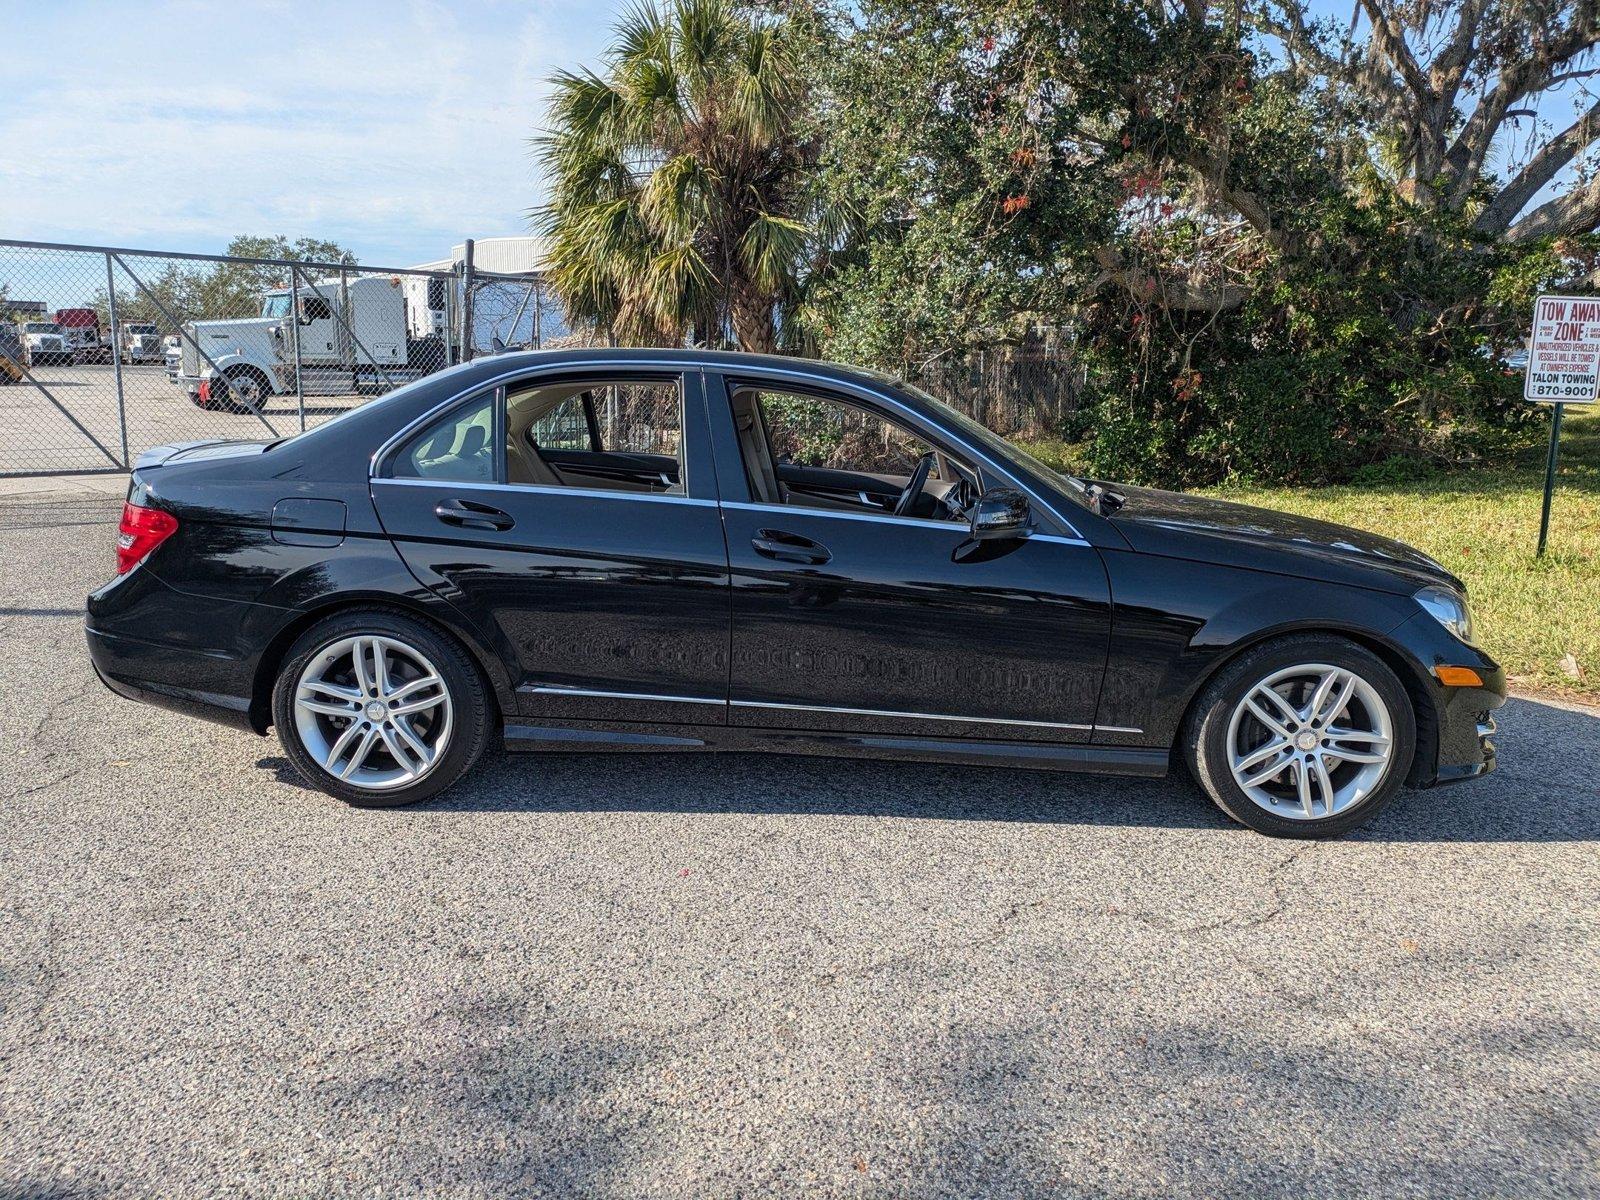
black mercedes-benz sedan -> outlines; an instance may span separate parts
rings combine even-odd
[[[463,777],[493,738],[517,750],[620,751],[767,750],[1162,776],[1176,753],[1227,815],[1266,834],[1338,835],[1376,814],[1401,788],[1476,778],[1494,767],[1492,710],[1504,702],[1505,674],[1476,644],[1463,585],[1423,553],[1362,532],[1229,503],[1060,475],[916,388],[882,374],[794,359],[692,351],[620,350],[502,354],[434,374],[298,436],[274,442],[210,442],[162,447],[139,458],[121,521],[116,577],[88,598],[87,637],[97,673],[117,693],[263,734],[274,725],[293,764],[317,787],[357,805],[398,805],[430,798]]]

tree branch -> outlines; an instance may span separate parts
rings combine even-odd
[[[1542,204],[1511,227],[1506,236],[1511,242],[1525,242],[1547,236],[1567,235],[1591,232],[1600,226],[1600,179]]]
[[[1579,9],[1570,23],[1543,46],[1537,44],[1527,58],[1502,65],[1495,86],[1483,96],[1445,154],[1446,169],[1456,177],[1449,197],[1458,204],[1478,182],[1497,134],[1519,100],[1546,90],[1560,80],[1577,77],[1583,73],[1574,71],[1557,74],[1563,65],[1600,42],[1600,28],[1595,0],[1580,0]]]
[[[1428,80],[1423,74],[1405,40],[1404,28],[1397,19],[1380,8],[1377,0],[1360,0],[1373,29],[1373,36],[1382,55],[1395,69],[1421,105],[1428,106],[1435,98]]]
[[[1298,0],[1269,0],[1269,4],[1283,12],[1281,21],[1270,16],[1266,6],[1253,11],[1251,23],[1263,31],[1277,37],[1292,54],[1311,63],[1319,74],[1329,77],[1336,77],[1342,64],[1326,52],[1316,38],[1306,20],[1304,10]]]
[[[1119,286],[1135,299],[1147,302],[1159,298],[1163,308],[1185,312],[1217,313],[1237,309],[1250,297],[1251,289],[1241,285],[1224,284],[1208,289],[1180,276],[1166,275],[1160,276],[1136,267],[1129,267],[1120,252],[1113,247],[1101,245],[1092,252],[1102,271],[1091,286],[1091,291],[1097,291],[1108,283]]]
[[[1563,167],[1600,135],[1600,101],[1598,101],[1565,130],[1545,144],[1523,168],[1498,193],[1477,220],[1476,227],[1484,232],[1499,233],[1506,230],[1538,192],[1556,176]]]

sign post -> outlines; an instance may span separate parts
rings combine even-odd
[[[1525,400],[1554,405],[1536,556],[1544,556],[1558,460],[1559,435],[1565,404],[1591,404],[1600,396],[1600,297],[1539,296],[1536,303],[1524,388]]]

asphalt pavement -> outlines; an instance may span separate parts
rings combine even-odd
[[[1453,789],[1406,794],[1370,828],[1337,843],[1280,843],[1230,825],[1190,783],[774,757],[492,756],[446,799],[412,810],[358,812],[300,784],[276,743],[116,699],[95,681],[82,647],[82,595],[112,573],[115,498],[0,500],[0,1197],[202,1196],[1529,1197],[1600,1194],[1600,712],[1519,698],[1501,711],[1500,773]]]
[[[270,397],[260,415],[202,410],[189,400],[187,392],[168,380],[162,364],[124,364],[118,372],[110,363],[78,363],[71,365],[39,365],[30,369],[31,380],[0,387],[0,426],[7,434],[0,442],[0,479],[14,472],[118,471],[125,455],[132,458],[149,446],[208,438],[275,438],[299,432],[303,416],[305,427],[313,426],[363,401],[360,396],[307,396],[303,405],[295,395]]]

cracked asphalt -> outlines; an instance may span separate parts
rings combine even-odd
[[[1283,844],[1231,826],[1189,783],[752,757],[491,757],[445,801],[397,812],[357,812],[298,784],[276,743],[117,700],[94,681],[81,641],[81,597],[111,572],[115,502],[74,497],[0,508],[0,1197],[203,1196],[846,1196],[851,1197],[1596,1196],[1600,1185],[1600,713],[1522,698],[1501,711],[1501,773],[1438,793],[1408,793],[1371,828],[1334,844]]]

